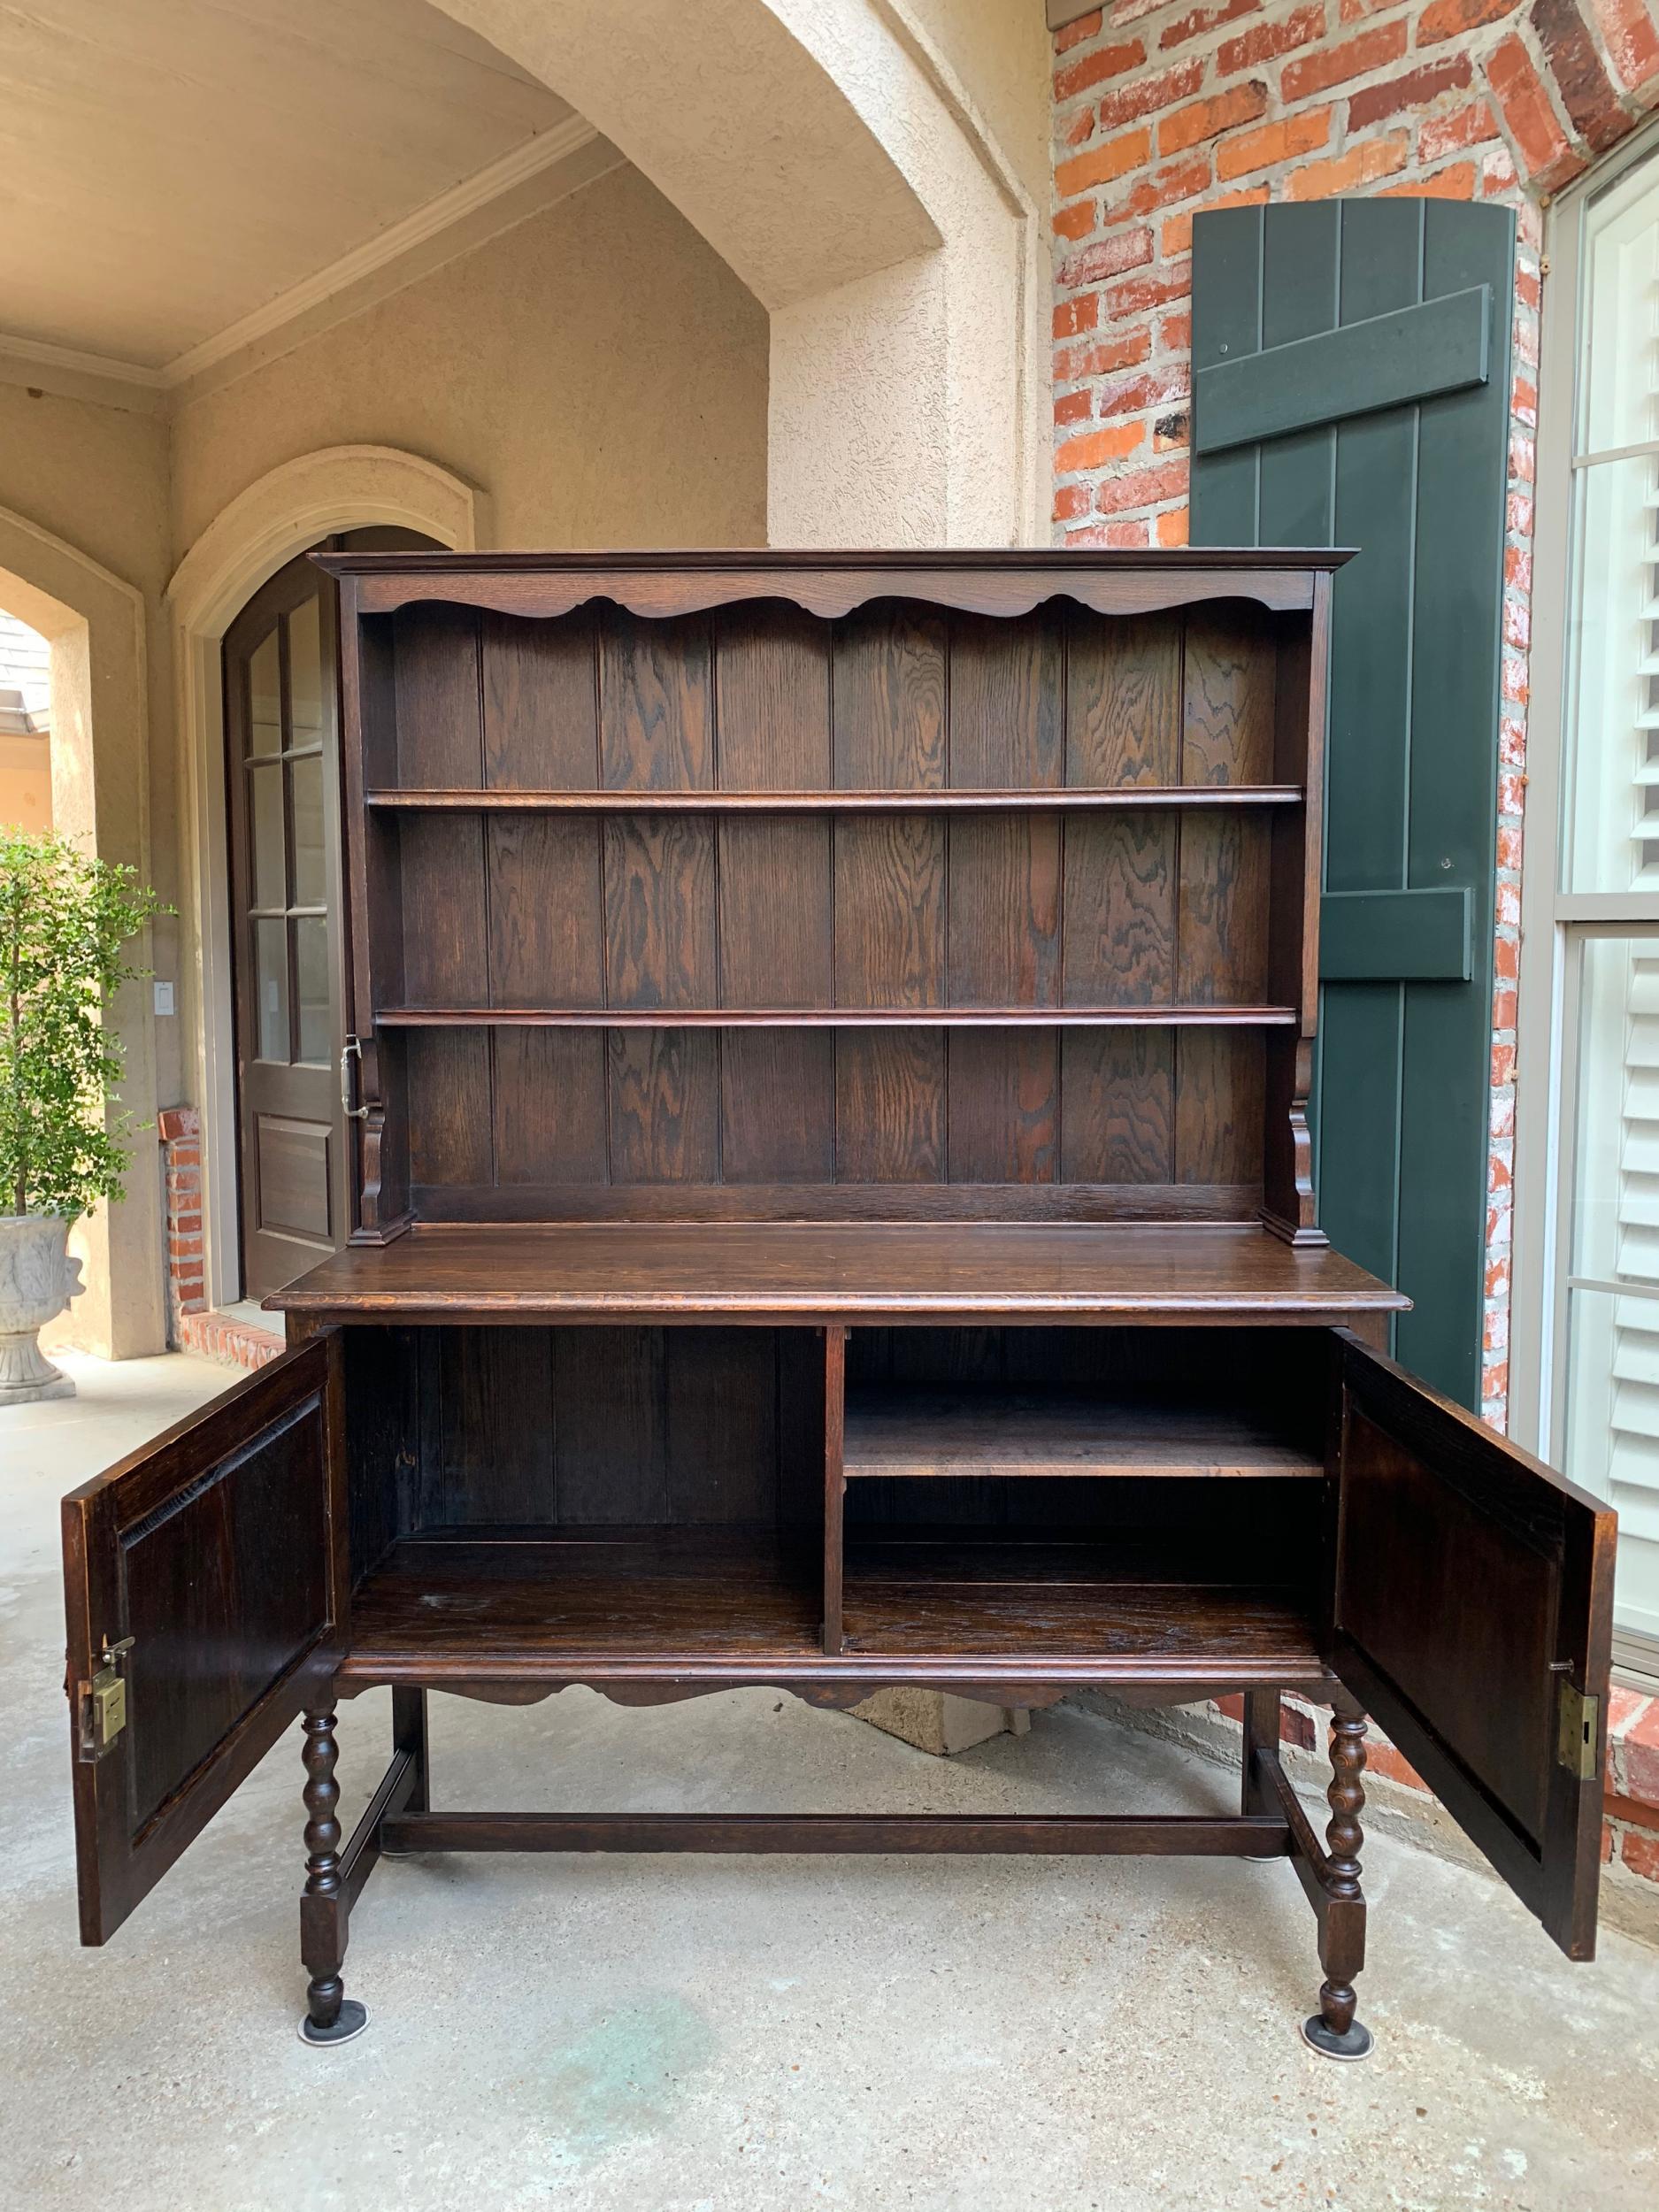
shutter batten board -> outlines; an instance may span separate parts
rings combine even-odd
[[[1483,286],[1206,366],[1194,373],[1194,450],[1202,455],[1486,383],[1492,288]]]
[[[1469,981],[1471,972],[1471,895],[1467,887],[1327,894],[1321,902],[1320,978],[1322,982]]]

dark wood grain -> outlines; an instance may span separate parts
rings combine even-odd
[[[1064,618],[1052,607],[1017,621],[999,621],[958,613],[950,620],[949,650],[948,766],[952,787],[1054,788],[1065,782]]]
[[[833,860],[835,1003],[852,1008],[910,1008],[940,1005],[945,1001],[947,887],[945,828],[938,820],[915,814],[895,814],[848,820],[836,826]]]
[[[483,726],[483,780],[494,795],[552,789],[577,791],[594,788],[602,781],[597,720],[598,644],[596,617],[587,609],[554,626],[488,615],[481,628]]]
[[[552,987],[561,1003],[597,1007],[604,1002],[605,951],[600,841],[593,824],[577,819],[513,815],[488,819],[485,827],[488,961],[491,1002],[501,1007],[534,1007]]]
[[[1180,774],[1182,626],[1179,616],[1114,621],[1074,613],[1067,631],[1065,780],[1071,785],[1169,785],[1189,780]]]
[[[711,787],[714,779],[711,631],[708,621],[696,618],[643,626],[628,622],[614,609],[605,611],[601,624],[599,700],[601,761],[603,782],[611,788],[670,790]]]
[[[947,784],[945,695],[947,657],[947,622],[935,610],[912,603],[895,602],[864,610],[837,626],[833,645],[832,728],[834,780],[837,786],[938,788]]]
[[[719,1076],[718,1041],[707,1032],[676,1026],[634,1032],[613,1028],[608,1038],[607,1076],[610,1179],[618,1183],[709,1182],[718,1179]]]
[[[718,1003],[713,826],[693,818],[621,816],[608,818],[603,825],[606,999],[619,1009],[706,1007]]]
[[[794,606],[771,602],[730,610],[719,618],[716,630],[718,782],[723,791],[826,790],[833,781],[830,735],[830,638],[824,626]]]
[[[1244,609],[1212,608],[1188,615],[1186,626],[1179,780],[1192,784],[1263,781],[1271,776],[1274,754],[1276,654],[1271,633]]]
[[[837,1179],[860,1183],[939,1182],[946,1173],[945,1037],[938,1029],[856,1027],[837,1033],[835,1056],[835,1170]]]

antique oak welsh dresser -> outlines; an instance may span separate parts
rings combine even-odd
[[[1183,1852],[1288,1859],[1315,1911],[1324,1980],[1308,2040],[1333,2056],[1360,2056],[1362,1739],[1371,1713],[1570,1956],[1594,1944],[1613,1517],[1393,1365],[1379,1349],[1399,1295],[1331,1250],[1315,1223],[1305,1110],[1314,1047],[1326,641],[1336,555],[1196,550],[1174,554],[334,555],[342,602],[355,1225],[345,1249],[285,1291],[287,1356],[65,1502],[68,1667],[83,1939],[104,1941],[297,1717],[303,1716],[305,2038],[341,2041],[365,2021],[341,1979],[349,1913],[382,1851]],[[1233,1816],[885,1816],[454,1812],[430,1801],[426,1691],[527,1703],[576,1682],[631,1704],[760,1684],[841,1708],[894,1684],[1036,1706],[1090,1685],[1149,1703],[1244,1694],[1242,1803]],[[392,1686],[393,1759],[349,1842],[336,1817],[336,1701]],[[1320,1841],[1279,1764],[1283,1691],[1332,1704],[1331,1820]]]

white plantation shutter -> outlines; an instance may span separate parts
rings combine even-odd
[[[1578,1007],[1571,1129],[1566,1423],[1563,1451],[1569,1473],[1615,1505],[1621,1517],[1617,1605],[1623,1629],[1659,1646],[1659,173],[1652,161],[1624,176],[1586,211],[1576,476],[1574,588],[1562,870],[1565,927]]]

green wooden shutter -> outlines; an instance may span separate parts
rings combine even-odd
[[[1204,544],[1354,546],[1359,552],[1337,577],[1333,609],[1320,1041],[1313,1118],[1321,1221],[1335,1245],[1411,1295],[1415,1309],[1397,1322],[1397,1356],[1455,1399],[1477,1406],[1480,1383],[1486,1200],[1501,642],[1514,221],[1507,210],[1431,202],[1362,200],[1200,214],[1194,224],[1193,541]]]

